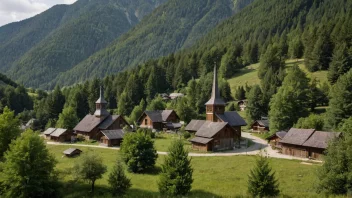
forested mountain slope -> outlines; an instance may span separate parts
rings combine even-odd
[[[151,14],[141,21],[141,23],[125,34],[107,48],[100,51],[90,57],[68,72],[61,74],[52,84],[59,82],[59,84],[69,84],[89,78],[96,77],[102,77],[112,72],[118,72],[130,66],[134,66],[151,58],[155,58],[166,55],[191,46],[198,40],[223,20],[231,16],[252,2],[254,0],[215,0],[211,1],[197,0],[170,0],[158,8]]]
[[[48,82],[60,72],[65,71],[88,57],[95,52],[105,47],[111,42],[127,31],[139,22],[145,15],[149,13],[166,0],[139,0],[135,1],[123,0],[80,0],[72,5],[58,5],[32,18],[19,22],[7,25],[0,28],[0,70],[5,72],[11,77],[17,81],[21,82],[27,86],[32,86],[37,87],[42,83]]]

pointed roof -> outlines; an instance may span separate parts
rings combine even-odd
[[[210,100],[204,105],[226,105],[226,104],[222,98],[221,99],[220,92],[218,86],[217,72],[216,67],[215,65],[214,68],[214,75],[213,79],[212,94]]]
[[[100,103],[99,104],[105,103],[103,104],[107,104],[107,102],[104,98],[104,95],[102,87],[100,85],[100,96],[98,100],[97,99],[96,104]]]

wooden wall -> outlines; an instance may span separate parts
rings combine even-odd
[[[193,150],[202,151],[207,152],[205,151],[210,151],[211,149],[209,145],[208,146],[209,142],[208,144],[204,144],[196,143],[193,142],[192,144],[192,148]]]
[[[283,143],[282,146],[282,153],[287,155],[296,156],[294,157],[309,158],[318,159],[322,159],[323,153],[325,149],[318,148],[314,148],[301,146],[292,145]]]

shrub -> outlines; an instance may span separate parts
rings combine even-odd
[[[186,139],[190,138],[191,136],[191,134],[190,133],[186,131],[186,132],[183,133],[183,137]]]
[[[124,140],[121,145],[121,152],[123,161],[125,162],[127,166],[129,171],[132,172],[137,173],[145,171],[147,169],[154,167],[156,159],[158,155],[156,150],[154,147],[154,143],[149,135],[145,135],[144,133],[138,132],[136,133],[129,133],[124,136]]]
[[[110,186],[113,196],[123,196],[126,192],[131,186],[131,182],[130,180],[125,174],[122,164],[121,164],[119,160],[115,165],[112,171],[109,176],[108,183],[109,181]]]

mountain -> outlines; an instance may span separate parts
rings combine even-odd
[[[149,15],[142,20],[139,24],[118,39],[108,47],[96,53],[70,70],[61,74],[53,81],[53,85],[57,83],[66,85],[94,77],[102,77],[114,72],[119,72],[129,67],[134,66],[149,59],[164,56],[189,47],[213,28],[225,19],[233,15],[254,0],[214,0],[210,1],[198,0],[169,0],[168,2],[159,7]]]
[[[58,73],[63,72],[87,58],[95,52],[105,47],[111,42],[136,25],[144,16],[152,11],[166,0],[137,0],[133,1],[125,0],[80,0],[72,5],[58,5],[34,17],[20,22],[9,24],[0,28],[0,70],[4,72],[12,78],[28,86],[38,87],[40,84],[45,83],[55,78]]]

